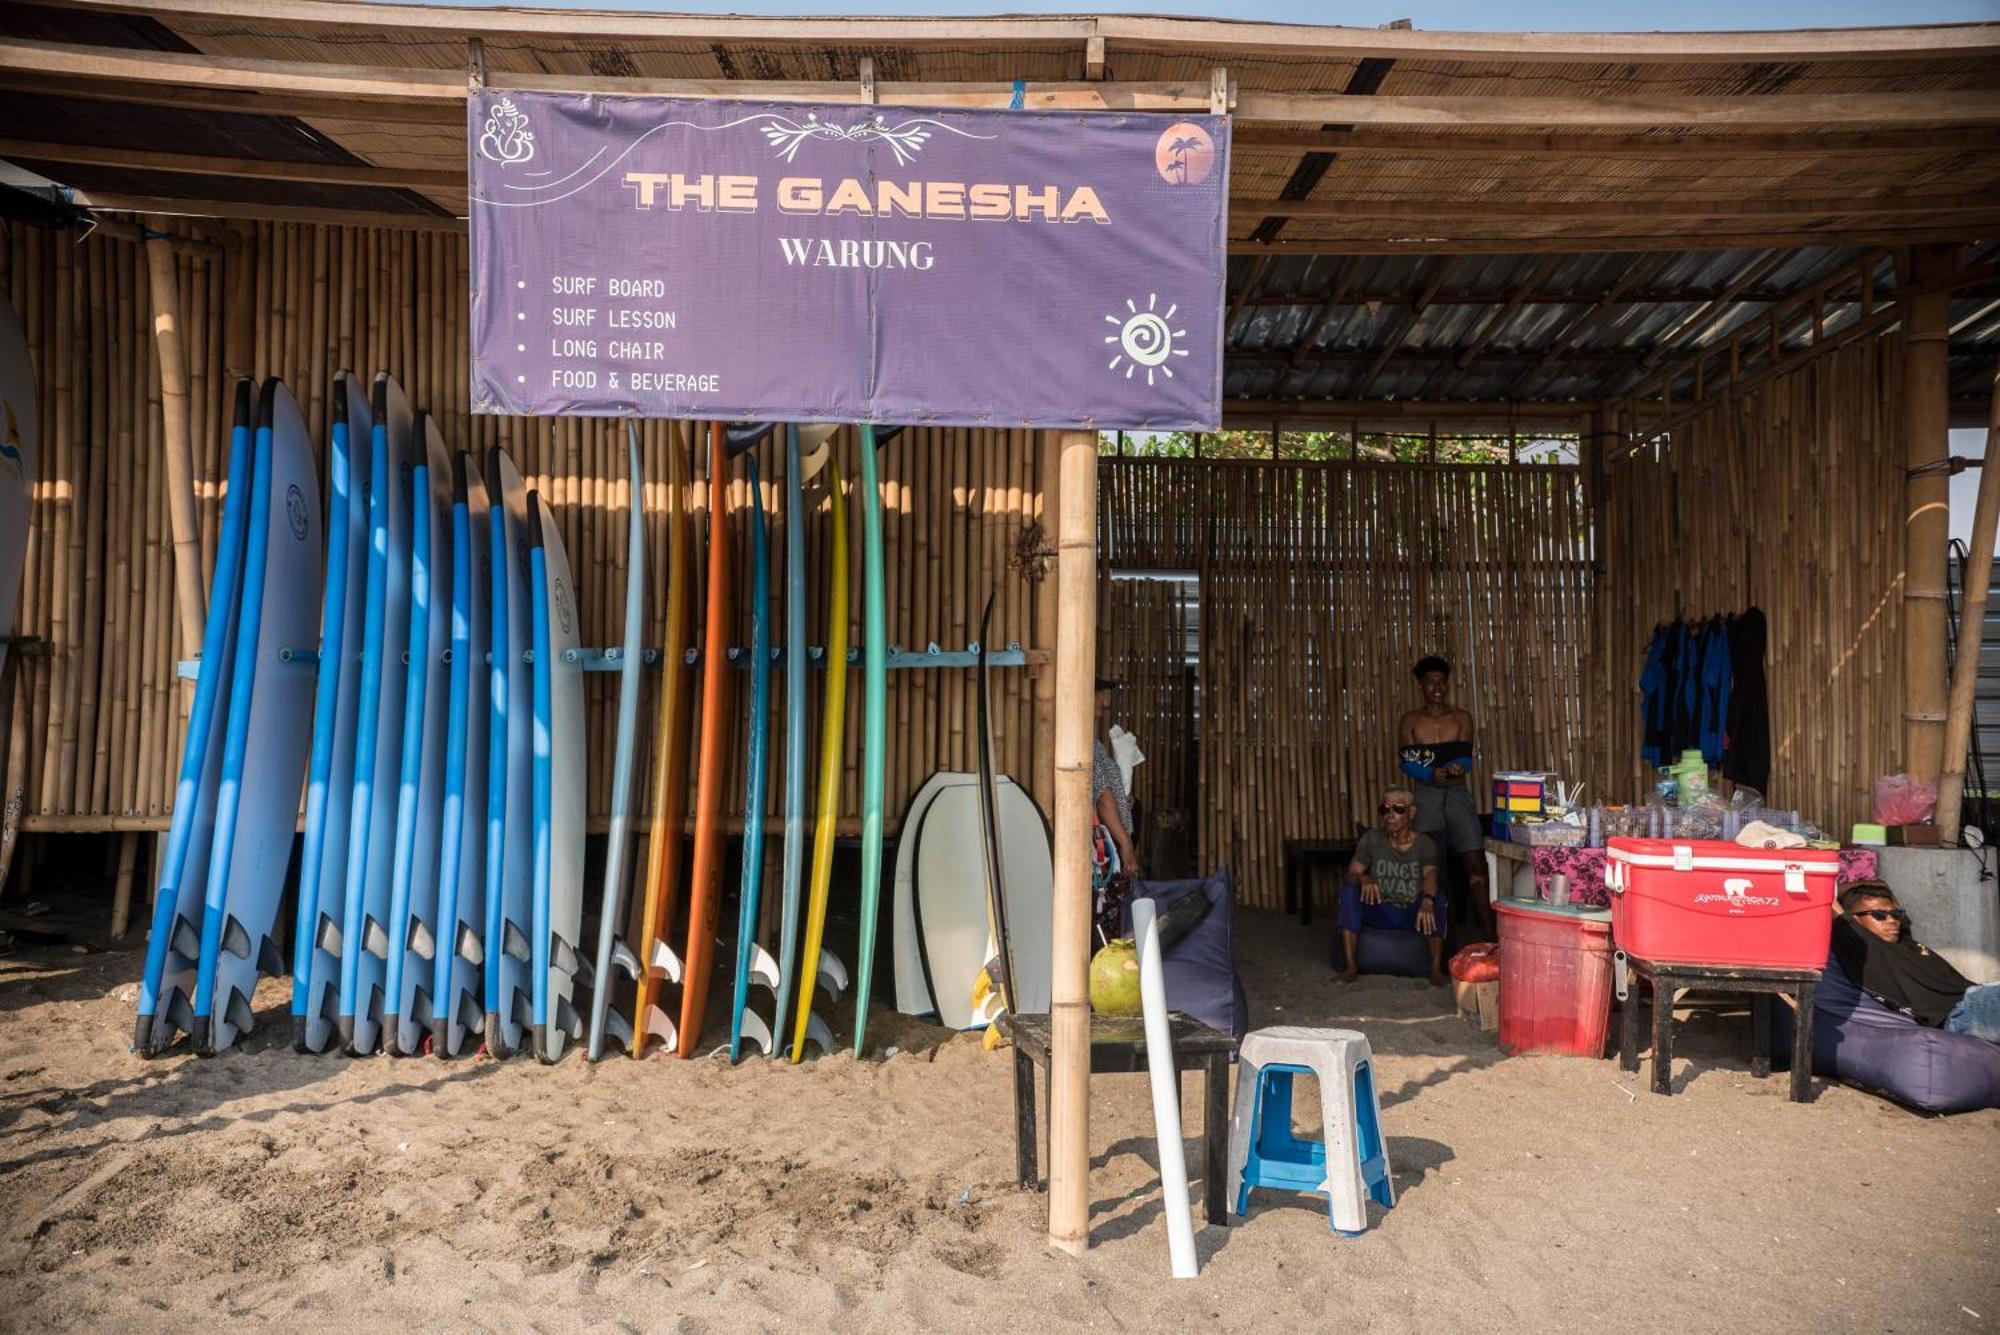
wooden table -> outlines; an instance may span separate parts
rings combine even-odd
[[[1664,1095],[1671,1094],[1672,1020],[1675,1001],[1681,991],[1697,990],[1750,995],[1753,1027],[1751,1073],[1760,1078],[1769,1074],[1770,1008],[1780,996],[1787,998],[1795,1009],[1789,1098],[1794,1102],[1810,1101],[1814,991],[1822,972],[1817,969],[1773,969],[1652,962],[1628,955],[1623,962],[1630,975],[1648,982],[1653,988],[1653,1092]],[[1639,1070],[1637,994],[1633,987],[1621,1005],[1620,1062],[1625,1071]]]
[[[1282,842],[1282,873],[1285,890],[1285,911],[1298,913],[1301,926],[1310,926],[1313,920],[1312,874],[1315,867],[1328,866],[1335,868],[1337,882],[1351,864],[1356,843],[1355,839],[1322,839],[1290,838]]]
[[[1206,1219],[1210,1224],[1227,1225],[1226,1200],[1229,1070],[1234,1043],[1232,1037],[1176,1011],[1169,1018],[1177,1085],[1181,1071],[1204,1070],[1204,1145],[1203,1168]],[[1024,1189],[1040,1190],[1035,1069],[1049,1065],[1050,1017],[1046,1014],[1004,1015],[999,1022],[1014,1046],[1015,1070],[1014,1095],[1018,1181]],[[1148,1070],[1143,1019],[1136,1017],[1091,1016],[1091,1073],[1140,1073]]]

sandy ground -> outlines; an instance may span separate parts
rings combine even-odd
[[[138,954],[23,944],[0,962],[0,1327],[148,1331],[227,1323],[320,1329],[670,1330],[1311,1330],[1943,1331],[2000,1329],[2000,1112],[1926,1120],[1860,1092],[1821,1084],[1815,1104],[1789,1105],[1783,1079],[1748,1076],[1746,1019],[1696,1016],[1668,1100],[1603,1061],[1503,1057],[1422,982],[1374,980],[1339,989],[1319,962],[1324,939],[1274,915],[1242,914],[1239,944],[1257,1023],[1337,1023],[1365,1030],[1375,1048],[1400,1203],[1359,1240],[1333,1237],[1322,1209],[1301,1198],[1260,1197],[1247,1223],[1199,1230],[1202,1278],[1170,1282],[1145,1077],[1098,1077],[1092,1091],[1094,1250],[1080,1262],[1046,1248],[1045,1197],[1014,1188],[1009,1059],[920,1024],[880,1023],[897,1055],[860,1063],[843,1054],[796,1069],[764,1061],[518,1062],[303,1058],[284,1047],[286,987],[267,981],[248,1048],[219,1059],[140,1060],[126,1051]],[[1188,1081],[1188,1135],[1200,1132],[1199,1081]]]

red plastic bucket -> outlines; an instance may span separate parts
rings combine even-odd
[[[1500,946],[1499,1045],[1506,1054],[1546,1053],[1602,1057],[1609,1029],[1612,965],[1609,922],[1585,912],[1533,906],[1496,900]]]

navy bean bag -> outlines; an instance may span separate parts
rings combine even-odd
[[[1186,894],[1206,894],[1212,907],[1200,922],[1162,957],[1168,1006],[1240,1041],[1247,1031],[1248,1003],[1233,961],[1233,887],[1226,869],[1204,879],[1137,882],[1133,896],[1152,899],[1161,911]],[[1130,902],[1121,911],[1122,931],[1132,932]]]
[[[1952,1113],[2000,1107],[2000,1046],[1976,1037],[1923,1026],[1859,989],[1830,958],[1814,995],[1813,1072],[1871,1090],[1913,1109],[1934,1113]],[[1792,1035],[1792,1012],[1781,1003],[1774,1007],[1771,1031],[1775,1067],[1788,1068]]]
[[[1356,951],[1359,973],[1407,977],[1428,977],[1430,966],[1428,939],[1415,932],[1363,927],[1356,935]],[[1332,932],[1331,965],[1337,972],[1346,968],[1346,952],[1343,934],[1337,929]]]

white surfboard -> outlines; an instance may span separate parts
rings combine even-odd
[[[903,816],[892,883],[892,961],[897,1010],[911,1016],[930,1016],[936,1010],[923,975],[924,961],[916,930],[913,898],[915,886],[917,833],[935,796],[947,788],[975,786],[978,776],[968,773],[941,771],[932,775],[913,796]]]
[[[558,1061],[570,1040],[582,1036],[583,1023],[574,1006],[575,986],[588,969],[579,950],[582,913],[585,818],[585,747],[578,604],[562,538],[554,518],[536,491],[528,492],[531,555],[536,578],[531,585],[535,631],[534,660],[535,951],[534,974],[538,1055],[546,1062]]]
[[[257,977],[283,973],[286,964],[274,934],[292,853],[310,744],[323,553],[320,499],[315,461],[303,418],[289,391],[275,378],[266,381],[260,397],[256,456],[221,784],[218,793],[194,1013],[196,1050],[221,1052],[250,1030]]]
[[[36,375],[29,353],[24,327],[12,306],[0,298],[0,639],[13,634],[24,569],[32,491],[38,472],[40,434]],[[0,643],[0,667],[4,667],[7,649]]]
[[[924,812],[916,832],[913,914],[935,1010],[941,1023],[958,1030],[981,1026],[971,1007],[972,984],[994,950],[987,910],[981,856],[976,784],[970,782],[940,788]],[[1048,827],[1032,798],[1007,776],[997,780],[999,835],[1006,882],[1014,985],[1020,1014],[1047,1012],[1050,994],[1050,913],[1052,905],[1053,863]]]

